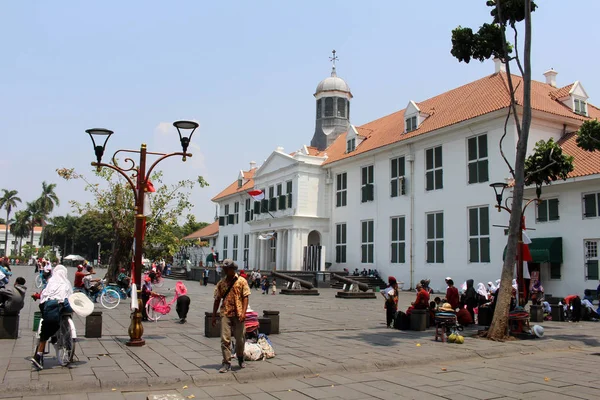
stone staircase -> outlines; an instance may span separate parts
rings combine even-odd
[[[381,290],[387,286],[385,282],[380,278],[373,277],[353,276],[348,276],[349,279],[352,279],[357,281],[368,285],[369,289],[373,289],[378,286]],[[345,283],[332,279],[332,283],[330,285],[331,288],[337,289],[341,290]]]
[[[163,275],[163,278],[168,279],[178,280],[182,280],[182,281],[187,279],[187,275],[185,269],[178,269],[180,268],[175,269],[171,268],[171,274],[169,275]]]

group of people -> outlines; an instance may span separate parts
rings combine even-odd
[[[352,276],[374,277],[377,278],[379,277],[379,272],[375,269],[369,269],[363,268],[363,270],[359,272],[359,268],[355,268],[355,269],[352,274]],[[344,272],[349,272],[346,268]]]
[[[241,272],[238,274],[249,282],[249,289],[256,288],[256,290],[262,290],[262,294],[268,294],[270,290],[272,295],[276,295],[276,280],[274,279],[270,282],[266,275],[261,275],[259,271],[255,269],[256,270],[251,271],[249,276],[244,270],[239,271]]]

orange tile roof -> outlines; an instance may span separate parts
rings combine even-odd
[[[183,238],[185,240],[200,239],[213,236],[219,233],[219,227],[218,220],[216,220],[216,221],[209,225]]]
[[[496,73],[418,103],[420,111],[430,115],[414,131],[404,134],[404,109],[356,128],[365,138],[352,153],[346,153],[346,134],[340,135],[325,151],[329,157],[325,165],[439,129],[446,127],[508,107],[510,102],[506,73]],[[552,98],[551,93],[561,92],[572,85],[558,90],[554,87],[548,84],[532,80],[531,101],[532,109],[583,121],[589,118],[576,114],[563,104]],[[523,86],[521,77],[513,75],[513,84],[517,89],[516,97],[517,103],[522,104]]]
[[[556,99],[560,99],[565,97],[568,96],[573,86],[573,84],[571,84],[566,86],[559,89],[553,91],[549,93],[552,98]]]
[[[34,229],[34,233],[41,233],[42,229],[42,227],[40,226],[35,226]],[[0,231],[6,232],[5,231],[7,226],[3,224],[0,224]],[[30,233],[29,234],[30,236]]]
[[[244,179],[248,181],[241,186],[243,187],[238,187],[238,183],[237,179],[231,184],[217,195],[210,200],[215,201],[234,194],[248,191],[252,189],[254,185],[254,181],[253,178],[257,168],[254,168],[248,171],[243,171]]]
[[[589,152],[578,147],[576,143],[577,133],[573,132],[566,135],[558,142],[561,146],[565,154],[569,155],[574,157],[574,170],[567,176],[570,178],[582,177],[600,173],[600,151]]]

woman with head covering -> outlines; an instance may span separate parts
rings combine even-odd
[[[31,360],[35,367],[40,370],[43,369],[43,352],[47,341],[57,332],[60,327],[60,321],[61,313],[72,311],[67,299],[73,293],[71,283],[68,278],[67,273],[67,269],[61,265],[57,265],[54,270],[46,286],[41,293],[40,298],[40,310],[42,313],[42,318],[40,334],[40,341],[35,355]]]
[[[393,325],[396,314],[398,303],[398,285],[396,279],[392,276],[388,276],[388,287],[381,292],[382,296],[385,298],[385,302],[384,307],[386,310],[386,325],[391,328],[395,327]]]
[[[180,319],[179,323],[183,324],[186,323],[186,319],[188,311],[189,311],[190,299],[187,295],[187,289],[182,281],[177,281],[175,290],[177,298],[176,309],[178,315]]]
[[[540,305],[543,298],[544,289],[539,280],[535,280],[532,285],[530,289],[530,297],[533,305]]]
[[[141,312],[142,310],[142,321],[148,321],[148,317],[146,309],[147,302],[148,302],[153,292],[152,291],[152,283],[151,285],[152,278],[148,275],[147,275],[143,278],[144,282],[142,286],[142,302],[143,306]]]

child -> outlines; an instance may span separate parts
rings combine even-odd
[[[271,294],[274,295],[276,294],[276,281],[275,278],[272,282],[271,289]]]
[[[268,294],[268,281],[266,276],[263,276],[261,280],[262,295],[263,294]]]
[[[435,297],[434,300],[435,306],[435,310],[437,311],[441,305],[441,301],[440,297]]]

